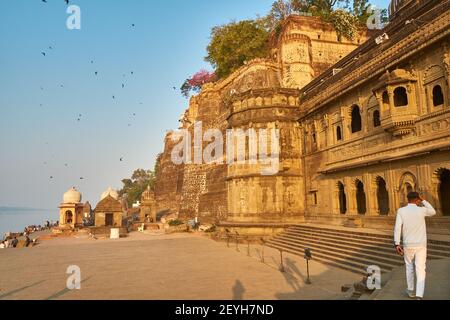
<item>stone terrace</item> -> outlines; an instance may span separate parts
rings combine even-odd
[[[218,243],[200,236],[183,234],[154,236],[135,233],[128,238],[119,240],[61,239],[49,240],[34,248],[0,250],[0,298],[5,300],[24,299],[42,300],[65,299],[117,299],[121,300],[134,299],[176,300],[191,299],[215,299],[219,300],[232,299],[276,299],[289,300],[328,299],[342,299],[340,289],[343,284],[352,283],[361,280],[359,276],[343,270],[335,269],[313,261],[311,265],[313,286],[305,286],[306,266],[301,258],[290,255],[285,255],[285,266],[289,273],[278,272],[279,252],[266,248],[265,264],[260,262],[260,246],[251,247],[251,257],[247,257],[247,247],[241,244],[239,253],[233,243],[228,249],[226,243]],[[82,289],[77,291],[66,290],[66,270],[69,265],[77,265],[81,268],[82,278]]]

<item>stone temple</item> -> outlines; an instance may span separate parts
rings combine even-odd
[[[191,98],[188,108],[180,121],[182,129],[193,131],[195,122],[202,121],[203,129],[216,128],[225,133],[226,129],[275,128],[280,129],[280,161],[278,175],[263,176],[255,166],[239,164],[173,164],[170,153],[176,143],[172,139],[173,131],[165,137],[165,149],[158,159],[159,169],[155,194],[158,211],[177,213],[184,219],[198,218],[204,222],[214,223],[220,227],[244,230],[278,230],[287,225],[306,222],[324,225],[392,229],[397,209],[405,204],[407,192],[414,190],[419,191],[438,209],[438,216],[428,221],[429,228],[448,232],[450,228],[450,105],[449,101],[450,55],[450,2],[429,0],[393,0],[390,6],[390,22],[383,30],[361,31],[352,42],[339,36],[332,26],[315,17],[293,15],[284,22],[281,32],[271,40],[271,58],[250,61],[225,79],[204,86],[200,94]]]

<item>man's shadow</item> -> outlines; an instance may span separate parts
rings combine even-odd
[[[245,289],[241,281],[237,280],[236,280],[235,284],[232,290],[233,292],[233,300],[237,301],[244,300],[244,295]]]

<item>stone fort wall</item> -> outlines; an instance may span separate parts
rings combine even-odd
[[[215,128],[224,132],[228,129],[275,128],[280,130],[280,171],[274,176],[261,176],[258,167],[242,165],[192,164],[176,166],[168,162],[173,144],[166,139],[166,147],[161,159],[161,173],[158,177],[156,192],[160,210],[169,210],[186,218],[200,217],[203,221],[238,223],[287,223],[309,221],[341,225],[356,218],[371,227],[391,226],[397,208],[404,204],[404,195],[411,190],[421,191],[439,209],[439,216],[431,224],[450,229],[446,213],[450,204],[444,203],[442,193],[448,188],[445,176],[450,168],[449,79],[448,1],[438,4],[429,0],[421,0],[415,9],[403,9],[405,13],[383,30],[391,36],[388,42],[376,45],[374,38],[366,42],[371,34],[363,32],[352,42],[340,38],[330,25],[312,17],[293,16],[286,21],[279,36],[272,40],[272,58],[251,61],[226,79],[205,86],[200,94],[192,98],[179,126],[193,133],[195,121],[202,121],[204,129]],[[419,28],[412,23],[405,28],[405,21],[414,16],[425,24]],[[442,90],[442,104],[438,97],[437,86]]]

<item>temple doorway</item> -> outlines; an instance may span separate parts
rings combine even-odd
[[[65,215],[65,218],[66,224],[72,224],[73,222],[73,213],[71,211],[67,211]]]
[[[114,215],[109,213],[110,214],[105,214],[105,226],[108,227],[112,227],[114,224]]]
[[[379,213],[381,215],[388,215],[390,211],[389,202],[389,194],[387,188],[386,182],[383,178],[379,177],[377,180],[377,197]]]
[[[339,182],[338,184],[339,194],[339,203],[340,213],[344,215],[345,214],[347,213],[347,200],[345,192],[345,188],[343,184],[344,183]]]
[[[450,170],[446,169],[444,169],[441,173],[439,178],[440,180],[439,195],[439,199],[441,204],[442,212],[444,216],[450,216]]]
[[[359,180],[357,180],[356,185],[356,192],[357,208],[358,214],[363,215],[365,215],[367,211],[366,200],[366,196],[364,188],[364,184]]]

